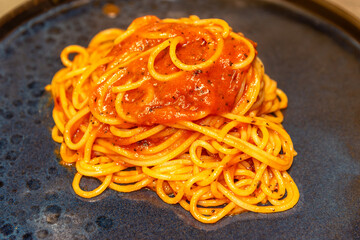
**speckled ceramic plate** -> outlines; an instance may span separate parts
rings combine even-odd
[[[308,11],[302,6],[278,1],[192,0],[160,0],[150,1],[142,0],[126,1],[111,1],[121,9],[119,15],[111,19],[101,11],[106,2],[96,1],[78,1],[52,5],[55,1],[37,1],[40,5],[29,7],[22,14],[3,24],[1,29],[0,54],[0,239],[325,239],[360,239],[360,233],[360,96],[360,46],[356,39],[359,35],[358,29],[347,22],[348,26],[337,25],[319,11]],[[285,127],[291,135],[298,154],[290,171],[300,190],[300,202],[292,209],[283,213],[267,214],[246,213],[224,219],[213,225],[201,224],[179,206],[165,204],[153,192],[145,190],[124,194],[108,190],[100,196],[90,200],[82,199],[75,195],[71,187],[74,170],[60,166],[56,152],[59,146],[52,141],[50,132],[53,122],[51,117],[52,105],[50,95],[43,90],[45,85],[50,83],[53,75],[61,66],[59,55],[64,47],[71,44],[86,45],[94,34],[103,29],[113,27],[126,28],[134,18],[152,13],[160,17],[180,17],[195,14],[203,18],[215,17],[225,19],[237,31],[241,31],[258,43],[258,51],[269,75],[278,81],[278,86],[288,94],[289,106],[285,113]],[[91,186],[97,183],[87,178],[83,183]]]

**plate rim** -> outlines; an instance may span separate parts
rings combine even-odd
[[[313,15],[334,25],[346,33],[358,43],[360,44],[360,19],[355,16],[341,7],[327,0],[310,0],[306,1],[300,0],[264,0],[262,1],[280,5],[286,5],[286,7],[295,8],[302,10],[311,15]],[[95,1],[89,0],[29,0],[13,9],[4,15],[0,17],[0,27],[2,31],[0,31],[0,42],[18,27],[31,19],[48,11],[51,9],[71,2],[78,6],[90,3]]]

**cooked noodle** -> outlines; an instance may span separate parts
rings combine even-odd
[[[87,48],[74,45],[66,47],[61,54],[61,60],[65,67],[57,72],[47,90],[51,91],[54,101],[53,117],[55,125],[51,133],[54,141],[61,143],[60,152],[63,164],[73,164],[77,169],[73,182],[73,188],[76,194],[85,198],[95,197],[108,188],[121,192],[131,192],[146,188],[154,190],[163,201],[170,204],[179,204],[202,223],[214,223],[227,215],[236,214],[246,211],[265,213],[284,211],[293,207],[300,197],[297,186],[287,172],[296,154],[290,137],[281,124],[283,117],[281,110],[287,107],[287,96],[277,87],[277,83],[266,75],[262,64],[257,55],[256,44],[239,33],[235,33],[224,20],[216,19],[200,19],[194,15],[187,18],[161,20],[153,16],[146,16],[135,20],[126,31],[119,29],[108,29],[100,32],[92,39]],[[95,177],[102,183],[95,189],[86,192],[79,187],[82,176]],[[69,54],[76,54],[72,61]]]

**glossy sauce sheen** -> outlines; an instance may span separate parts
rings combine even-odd
[[[147,67],[149,55],[134,61],[125,67],[119,76],[118,80],[107,90],[104,105],[91,110],[106,116],[116,117],[115,103],[116,95],[110,91],[112,87],[121,85],[129,81],[135,82],[144,78],[148,79],[140,88],[126,92],[122,103],[125,113],[136,119],[138,125],[147,125],[167,123],[173,123],[180,120],[198,120],[199,113],[210,114],[219,114],[232,111],[236,97],[242,83],[245,79],[247,69],[239,70],[231,70],[231,65],[246,58],[249,51],[244,43],[229,36],[224,41],[224,48],[219,58],[210,66],[201,70],[185,72],[178,77],[165,82],[154,79],[150,74]],[[108,56],[115,56],[114,62],[127,52],[143,52],[163,42],[165,38],[151,39],[145,37],[157,32],[169,34],[173,37],[180,36],[184,37],[185,41],[177,46],[176,53],[178,58],[184,63],[189,65],[202,63],[211,57],[215,52],[217,45],[215,37],[210,31],[199,26],[176,23],[163,23],[158,18],[147,16],[148,24],[141,27],[133,34],[114,47]],[[165,48],[157,57],[155,61],[155,70],[162,74],[170,74],[180,71],[172,62],[169,53],[169,48]],[[104,84],[100,84],[94,91],[90,101],[96,101]],[[153,89],[154,95],[150,102],[146,99],[149,89]],[[110,67],[110,63],[104,67]]]

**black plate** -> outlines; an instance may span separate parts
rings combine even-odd
[[[330,18],[325,19],[323,14],[307,11],[297,5],[282,2],[264,1],[209,0],[163,1],[112,1],[122,9],[117,18],[110,18],[101,12],[105,2],[77,1],[54,6],[44,1],[3,25],[0,44],[0,82],[1,86],[0,103],[0,239],[165,239],[229,239],[233,238],[256,239],[360,239],[360,176],[360,47],[356,39],[360,32],[352,24],[335,26]],[[128,194],[119,193],[109,190],[99,197],[87,201],[76,196],[71,187],[74,171],[60,165],[56,152],[59,146],[52,141],[50,132],[53,122],[51,117],[52,105],[50,97],[42,88],[50,82],[53,75],[61,66],[59,55],[64,47],[71,44],[86,45],[94,34],[103,29],[111,27],[127,27],[133,18],[153,13],[160,17],[180,17],[195,14],[203,18],[215,17],[225,19],[236,31],[240,31],[258,43],[258,51],[269,75],[278,81],[278,86],[288,94],[289,106],[285,113],[285,127],[291,135],[298,153],[290,172],[299,187],[301,195],[299,203],[292,209],[284,213],[266,214],[248,213],[226,218],[213,225],[201,224],[179,206],[165,204],[153,192],[145,190]],[[91,185],[96,181],[86,180]]]

